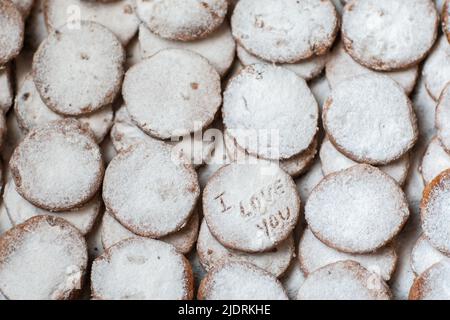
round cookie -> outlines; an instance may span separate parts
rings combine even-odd
[[[286,160],[276,161],[272,161],[279,165],[283,170],[294,178],[304,173],[310,166],[314,160],[316,153],[317,155],[318,138],[316,137],[313,141],[310,147],[306,150],[298,155]],[[255,157],[249,154],[244,150],[236,144],[235,140],[228,134],[228,130],[225,129],[224,134],[223,132],[224,141],[227,153],[231,160],[240,163],[252,162],[259,161]]]
[[[125,47],[137,32],[139,24],[139,20],[136,16],[134,10],[134,5],[132,0],[121,0],[105,2],[78,0],[66,0],[62,2],[59,0],[46,0],[44,8],[45,20],[46,25],[49,32],[53,32],[67,23],[75,26],[83,20],[96,22],[106,27],[114,33]]]
[[[295,73],[300,77],[308,81],[313,79],[320,75],[324,68],[327,60],[328,54],[323,54],[325,55],[316,56],[291,64],[288,63],[282,64],[279,65]],[[245,66],[253,64],[259,64],[263,63],[270,64],[270,63],[251,54],[245,49],[238,44],[236,52],[240,62]]]
[[[89,21],[81,21],[79,28],[73,29],[70,25],[66,25],[51,33],[43,42],[35,54],[33,59],[32,74],[37,89],[42,99],[47,106],[54,111],[61,114],[75,116],[94,112],[104,106],[112,103],[120,90],[124,71],[123,66],[125,59],[125,53],[121,44],[111,31],[99,24]]]
[[[233,261],[224,264],[210,271],[201,283],[198,292],[198,300],[288,300],[287,295],[280,282],[271,274],[249,263]]]
[[[76,298],[81,291],[84,277],[88,262],[86,242],[78,230],[69,223],[62,219],[49,216],[39,216],[30,219],[7,232],[0,239],[0,290],[7,299],[16,300],[59,300]]]
[[[65,117],[51,110],[45,105],[36,89],[35,85],[31,76],[30,75],[26,77],[17,93],[14,109],[17,116],[18,123],[22,130],[26,133],[38,127],[53,121],[64,119]],[[111,105],[108,105],[93,113],[84,116],[76,117],[80,121],[84,128],[91,130],[97,143],[101,143],[109,131],[113,123],[114,112]]]
[[[317,270],[309,275],[299,290],[297,300],[388,300],[392,297],[388,286],[378,275],[369,271],[356,262],[348,260],[330,264]]]
[[[210,231],[221,244],[228,248],[251,253],[265,252],[274,248],[289,237],[296,225],[299,217],[300,199],[292,178],[276,165],[264,162],[259,162],[255,164],[231,164],[223,167],[210,178],[203,192],[203,212]]]
[[[339,151],[354,161],[368,163],[374,165],[385,165],[400,158],[412,148],[418,139],[418,132],[417,121],[410,101],[401,87],[393,80],[387,76],[375,74],[368,74],[349,79],[339,84],[332,92],[324,106],[323,115],[323,124],[330,140]]]
[[[218,242],[210,232],[205,220],[203,221],[201,226],[197,244],[197,251],[201,263],[207,272],[229,261],[241,261],[251,263],[260,268],[278,277],[282,276],[289,266],[294,254],[294,242],[292,236],[283,242],[271,251],[257,254],[249,254],[226,248],[219,242]]]
[[[328,175],[351,167],[358,164],[358,163],[350,159],[338,151],[333,145],[326,136],[322,143],[319,154],[324,175]],[[403,185],[408,175],[410,164],[410,160],[409,153],[398,160],[384,166],[380,166],[379,169],[389,175],[397,181],[399,185]]]
[[[223,23],[217,30],[206,38],[188,42],[176,41],[162,38],[151,32],[148,28],[143,25],[140,26],[139,31],[139,39],[141,54],[143,58],[147,58],[151,57],[161,50],[170,49],[186,49],[198,53],[207,59],[222,77],[225,76],[234,61],[236,45],[231,33],[231,29],[228,23]]]
[[[255,64],[245,68],[229,82],[224,95],[224,101],[222,110],[224,124],[230,136],[235,139],[237,145],[244,149],[250,154],[266,159],[275,160],[282,160],[291,158],[308,149],[317,133],[319,112],[317,103],[305,81],[293,72],[281,67],[264,64]]]
[[[65,212],[53,213],[35,206],[22,197],[16,190],[13,180],[6,184],[3,199],[11,222],[14,226],[22,223],[35,216],[41,216],[45,215],[50,216],[54,216],[65,219],[78,229],[83,235],[88,234],[92,229],[100,212],[103,207],[100,195],[96,196],[85,205],[79,209]]]
[[[418,277],[415,280],[411,288],[409,295],[409,300],[450,300],[449,282],[450,276],[450,263],[447,261],[443,261],[435,264],[425,271]]]
[[[0,25],[2,26],[0,29],[0,67],[13,59],[19,54],[21,49],[22,49],[24,37],[24,22],[20,12],[16,9],[15,5],[8,0],[0,1]]]
[[[166,0],[158,1],[136,0],[136,14],[147,27],[154,33],[161,37],[173,40],[188,41],[205,38],[220,26],[223,22],[227,14],[228,4],[227,0]]]
[[[438,138],[434,137],[430,142],[427,148],[423,157],[420,169],[425,184],[429,183],[443,171],[449,169],[450,169],[450,156],[445,150],[442,146]]]
[[[359,263],[365,268],[381,276],[385,281],[389,281],[395,269],[397,261],[397,256],[393,246],[387,246],[373,253],[360,255],[343,253],[327,246],[315,237],[309,228],[306,228],[303,234],[298,247],[298,256],[300,263],[302,269],[306,275],[310,274],[319,269],[325,266],[339,261],[352,260]]]
[[[428,57],[424,64],[422,73],[426,88],[428,92],[434,100],[438,100],[449,81],[450,83],[450,44],[445,37],[441,36],[436,45],[431,53]]]
[[[342,31],[343,42],[348,53],[361,64],[369,68],[382,71],[391,71],[410,67],[417,64],[428,54],[436,39],[439,19],[434,3],[430,0],[411,0],[406,3],[402,0],[354,0],[345,6],[343,14]]]
[[[326,76],[332,88],[337,87],[341,82],[356,76],[378,72],[365,67],[354,60],[345,50],[341,41],[332,51],[326,62]],[[390,77],[402,87],[409,96],[414,88],[419,75],[419,66],[413,66],[406,69],[388,72],[377,71]]]
[[[106,171],[103,186],[103,198],[107,209],[120,223],[135,234],[146,237],[159,238],[178,231],[186,224],[194,209],[200,194],[197,175],[193,168],[177,160],[177,155],[173,153],[171,147],[161,142],[156,141],[151,144],[139,144],[128,150],[118,154],[111,162]]]
[[[132,238],[120,242],[107,250],[93,262],[91,274],[91,283],[92,295],[94,299],[107,300],[189,300],[193,298],[194,287],[192,269],[187,259],[175,250],[173,246],[157,240],[138,238]]]
[[[377,168],[366,165],[357,165],[348,169],[326,176],[315,188],[310,195],[305,207],[305,216],[311,230],[317,238],[329,246],[347,253],[370,253],[386,245],[399,233],[409,217],[409,210],[405,195],[396,182],[389,176]]]
[[[160,240],[174,246],[177,250],[179,252],[183,254],[188,254],[192,249],[197,239],[199,227],[199,214],[195,212],[184,227],[179,231],[170,235],[160,238]],[[134,237],[139,237],[127,229],[123,226],[107,211],[106,211],[103,217],[101,228],[101,238],[103,246],[105,249],[109,248],[123,240]]]
[[[442,22],[443,30],[447,37],[448,42],[450,43],[450,1],[448,0],[444,3],[442,14]]]
[[[422,230],[432,246],[445,254],[450,255],[450,231],[448,228],[448,223],[450,223],[450,213],[447,209],[449,205],[450,193],[450,170],[444,171],[430,182],[425,188],[420,208],[422,224]]]
[[[177,49],[164,50],[132,67],[126,74],[123,86],[123,96],[129,113],[133,121],[146,133],[160,139],[167,139],[186,135],[204,128],[211,124],[222,102],[220,76],[207,60],[198,54],[187,50]]]
[[[450,152],[450,80],[449,82],[443,91],[440,97],[436,110],[436,121],[437,135],[442,145],[447,152]]]
[[[421,236],[417,241],[412,250],[410,260],[412,268],[416,275],[420,275],[433,265],[442,261],[450,262],[449,258],[439,251],[432,246],[431,245],[425,236]]]
[[[339,27],[339,19],[335,8],[332,2],[328,0],[308,0],[304,1],[288,0],[240,0],[236,6],[231,19],[232,31],[236,41],[250,53],[265,60],[277,63],[294,63],[311,57],[315,55],[321,55],[327,52],[335,40]]]
[[[15,150],[10,161],[11,170],[17,190],[21,196],[36,206],[51,211],[65,211],[83,206],[87,202],[97,193],[101,186],[104,172],[104,166],[100,149],[89,132],[84,129],[79,121],[68,119],[49,123],[30,132]]]

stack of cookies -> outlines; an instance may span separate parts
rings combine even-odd
[[[0,218],[0,299],[60,299],[293,300],[323,300],[450,299],[450,13],[450,0],[156,0],[0,0],[0,144],[2,160]]]

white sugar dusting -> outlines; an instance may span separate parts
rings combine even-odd
[[[0,288],[3,294],[9,299],[21,300],[28,299],[34,300],[65,299],[70,298],[74,291],[81,288],[82,278],[87,267],[87,250],[85,241],[75,228],[60,220],[46,216],[42,216],[28,221],[26,225],[13,229],[0,240],[2,251],[0,259]]]
[[[193,298],[190,293],[192,289],[188,283],[188,278],[192,271],[186,268],[187,262],[181,254],[177,253],[174,247],[163,242],[155,240],[134,238],[123,241],[107,250],[104,254],[95,260],[92,267],[91,279],[94,298],[110,300],[181,300]]]
[[[406,2],[402,0],[368,0],[362,1],[358,0],[351,3],[344,8],[342,27],[343,38],[347,51],[359,62],[374,69],[387,71],[415,65],[428,53],[434,43],[437,33],[438,14],[434,5],[431,0],[411,0]]]
[[[358,254],[347,254],[336,250],[327,246],[315,237],[308,227],[304,232],[299,244],[298,255],[302,269],[308,274],[329,264],[334,263],[339,261],[352,260],[359,263],[367,269],[380,275],[385,281],[389,281],[395,269],[397,258],[395,251],[392,246],[387,246],[373,253],[357,255]]]
[[[305,213],[306,219],[311,229],[317,237],[331,246],[350,253],[367,253],[376,250],[392,240],[394,236],[398,234],[409,216],[409,210],[404,193],[392,178],[373,167],[365,165],[358,165],[326,177],[313,191],[309,197],[305,207]]]
[[[323,117],[325,129],[331,140],[336,147],[354,160],[361,162],[365,162],[376,165],[385,164],[398,159],[413,147],[417,139],[418,131],[415,115],[410,102],[403,89],[390,78],[382,75],[372,74],[355,77],[340,83],[333,91],[326,104]]]
[[[201,299],[208,300],[287,300],[288,298],[280,282],[275,277],[264,271],[250,264],[241,262],[229,262],[213,270],[203,281],[199,292],[203,294]]]
[[[311,0],[296,1],[292,0],[261,0],[257,1],[249,0],[240,0],[235,9],[231,20],[233,33],[238,43],[251,53],[267,61],[283,63],[294,63],[312,56],[324,54],[331,46],[336,36],[339,24],[336,10],[331,1]]]
[[[390,292],[386,283],[377,275],[367,270],[357,263],[352,261],[344,261],[331,264],[320,269],[308,276],[299,290],[298,296],[298,300],[390,300]]]
[[[162,38],[151,32],[148,28],[143,25],[140,26],[139,31],[139,39],[141,50],[142,58],[148,58],[154,55],[158,52],[165,49],[183,49],[190,50],[199,54],[206,58],[215,68],[220,75],[224,76],[231,66],[235,56],[236,45],[231,33],[230,27],[227,23],[223,23],[215,32],[206,38],[187,42],[181,41],[176,41]]]
[[[307,149],[311,144],[317,132],[319,112],[317,103],[305,81],[294,73],[284,68],[263,64],[256,64],[247,67],[231,80],[224,94],[223,117],[225,125],[230,135],[236,139],[236,143],[251,154],[258,155],[266,159],[288,159]],[[267,142],[267,135],[273,132],[278,138],[278,143],[274,141]]]

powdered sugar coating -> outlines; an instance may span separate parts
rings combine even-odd
[[[14,98],[14,93],[13,89],[11,71],[9,65],[4,66],[0,68],[0,111],[6,114],[12,105]]]
[[[294,242],[292,237],[290,237],[275,248],[274,250],[263,253],[250,254],[226,248],[218,241],[214,237],[210,232],[205,220],[203,221],[200,230],[197,246],[197,252],[201,262],[206,271],[208,272],[226,262],[231,261],[242,261],[251,263],[279,278],[286,270],[289,266],[294,254]]]
[[[290,300],[295,300],[298,294],[299,289],[305,280],[306,278],[301,269],[299,263],[297,259],[293,259],[289,268],[280,280],[284,287]]]
[[[433,265],[442,261],[445,260],[449,262],[449,257],[446,256],[431,245],[425,236],[421,236],[417,241],[412,250],[410,260],[412,268],[416,275],[420,275]]]
[[[360,255],[343,253],[327,246],[315,237],[308,227],[304,232],[299,244],[298,253],[298,257],[303,271],[307,274],[313,273],[314,271],[323,267],[329,264],[334,263],[339,261],[352,260],[361,264],[364,268],[380,275],[385,281],[389,281],[395,269],[397,261],[397,256],[393,247],[391,246],[387,246],[373,253]]]
[[[235,56],[235,49],[236,47],[234,39],[232,36],[230,27],[228,23],[223,23],[217,30],[206,38],[187,42],[181,41],[175,41],[162,38],[156,35],[143,25],[140,26],[139,31],[139,41],[141,48],[141,53],[143,58],[148,58],[160,51],[166,49],[183,49],[190,50],[199,54],[206,58],[222,77],[225,75],[231,66]]]
[[[332,88],[337,87],[341,82],[356,76],[378,72],[365,67],[354,60],[345,50],[341,41],[333,50],[329,56],[329,58],[326,63],[326,76]],[[413,91],[419,74],[419,70],[418,66],[409,67],[411,68],[388,72],[377,71],[390,77],[402,87],[408,95]]]
[[[219,27],[224,20],[228,9],[228,4],[227,0],[160,0],[153,1],[141,0],[136,0],[136,14],[146,25],[153,32],[161,37],[173,40],[187,41],[204,38]]]
[[[445,150],[442,146],[438,138],[434,137],[428,146],[423,157],[421,165],[421,171],[424,182],[427,184],[440,174],[444,170],[450,169],[450,156]]]
[[[330,48],[335,39],[339,25],[336,9],[330,0],[305,0],[301,1],[289,0],[240,0],[236,6],[231,21],[233,35],[239,44],[252,54],[265,60],[278,63],[294,63],[300,60],[309,58],[315,55],[322,55]]]
[[[319,159],[316,159],[309,170],[303,176],[296,180],[297,189],[303,202],[306,202],[311,192],[324,177],[324,175],[321,167],[321,163]]]
[[[435,248],[446,254],[450,254],[450,232],[448,225],[450,222],[450,212],[448,209],[450,205],[450,170],[444,171],[427,185],[424,191],[421,206],[421,213],[422,227],[424,234]]]
[[[249,263],[233,261],[224,264],[212,270],[202,281],[199,289],[198,296],[198,300],[289,300],[280,282],[271,274]]]
[[[127,72],[123,87],[123,96],[129,113],[132,119],[144,132],[157,138],[164,139],[181,136],[200,130],[211,124],[222,102],[220,76],[207,60],[198,54],[187,50],[177,49],[164,50],[134,66]]]
[[[322,143],[319,154],[321,159],[322,169],[325,175],[328,175],[351,167],[359,163],[352,160],[344,155],[336,149],[327,137],[326,137]],[[403,185],[405,181],[409,171],[410,163],[409,155],[407,154],[398,160],[386,165],[381,166],[378,168],[393,178],[401,185]]]
[[[450,44],[444,36],[441,36],[433,50],[425,62],[423,68],[423,78],[425,82],[425,85],[432,98],[437,101],[446,86],[450,81]]]
[[[142,131],[141,129],[134,124],[130,117],[125,105],[122,105],[115,113],[114,125],[112,126],[110,136],[115,148],[117,152],[122,152],[130,149],[133,145],[147,141],[147,140],[151,142],[155,140]]]
[[[30,132],[15,150],[10,162],[10,166],[17,190],[25,199],[37,206],[47,210],[56,211],[65,211],[82,206],[92,198],[100,188],[104,172],[104,166],[99,147],[89,133],[83,129],[81,123],[75,120],[68,119],[49,123]]]
[[[300,287],[297,299],[300,300],[388,300],[392,297],[388,286],[378,275],[369,271],[356,262],[347,260],[334,263],[317,270],[308,276],[302,286]]]
[[[440,97],[436,110],[436,121],[437,135],[443,146],[448,153],[450,150],[450,80],[446,87],[443,91]]]
[[[90,21],[80,21],[80,27],[74,29],[70,25],[66,25],[51,33],[38,49],[33,60],[33,78],[44,103],[54,111],[66,115],[79,115],[93,112],[113,102],[121,87],[125,54],[123,47],[113,33],[101,25]]]
[[[85,240],[78,230],[63,219],[47,216],[39,216],[31,219],[7,232],[0,240],[0,288],[3,295],[9,299],[16,300],[58,300],[75,298],[81,287],[85,271],[87,267],[87,249]]]
[[[442,261],[435,264],[425,271],[415,280],[410,292],[409,299],[412,300],[450,300],[450,261]]]
[[[0,29],[0,66],[4,65],[10,60],[16,57],[19,53],[21,49],[23,44],[24,34],[24,23],[21,14],[11,2],[9,0],[5,1],[0,1],[0,25],[2,26]]]
[[[306,150],[311,144],[317,132],[319,111],[317,103],[305,81],[294,73],[284,68],[265,64],[249,65],[230,81],[224,94],[223,115],[223,120],[230,136],[234,138],[237,144],[251,154],[262,158],[275,160],[282,159],[288,159]],[[278,141],[267,141],[277,139]]]
[[[77,0],[66,0],[62,2],[59,0],[46,0],[45,5],[45,17],[47,28],[51,32],[63,26],[68,22],[75,26],[80,20],[93,21],[103,25],[114,33],[124,46],[128,44],[138,30],[139,20],[136,16],[134,11],[133,0],[126,0],[114,1],[107,3],[101,3],[93,1]]]
[[[341,251],[349,253],[370,253],[382,247],[394,238],[399,233],[409,216],[409,210],[405,195],[396,182],[390,177],[377,168],[366,165],[357,165],[348,169],[326,176],[322,181],[313,191],[309,197],[305,207],[305,216],[309,226],[316,237],[328,245]]]
[[[345,6],[343,14],[342,32],[345,48],[353,58],[363,65],[376,70],[390,71],[415,65],[423,59],[434,44],[437,35],[438,15],[434,3],[430,0],[411,0],[406,2],[402,0],[353,0]]]
[[[19,89],[15,103],[15,111],[21,129],[26,133],[38,127],[53,121],[64,119],[65,117],[49,109],[42,100],[37,91],[35,85],[31,76],[27,76]],[[77,118],[87,130],[91,130],[94,135],[97,142],[100,143],[109,131],[112,125],[114,114],[111,105],[108,105],[93,113],[83,116]]]
[[[210,230],[217,240],[229,248],[252,253],[269,251],[286,239],[292,232],[298,221],[300,206],[300,200],[292,178],[276,165],[265,162],[259,162],[255,164],[240,164],[234,163],[223,167],[210,179],[203,193],[203,211]]]
[[[173,246],[157,240],[138,238],[132,238],[120,242],[107,250],[93,262],[91,276],[92,295],[95,299],[116,300],[188,300],[193,298],[193,279],[192,270],[189,263]]]
[[[392,79],[383,75],[369,74],[352,78],[342,82],[333,90],[324,107],[323,122],[325,129],[332,143],[337,149],[348,157],[355,161],[368,163],[374,165],[384,165],[400,158],[414,146],[418,137],[418,130],[415,116],[410,101],[401,87]]]
[[[318,139],[319,138],[315,138],[312,143],[310,147],[306,150],[298,155],[286,160],[276,161],[272,161],[281,167],[280,168],[293,177],[296,177],[304,173],[309,167],[312,163],[317,153]],[[228,134],[228,130],[224,130],[224,141],[227,153],[231,160],[239,163],[249,161],[257,161],[257,158],[249,154],[239,146],[238,146],[233,138]]]
[[[195,212],[183,228],[177,232],[159,239],[160,240],[174,246],[179,253],[185,254],[189,253],[193,247],[197,238],[199,227],[199,214]],[[123,226],[107,211],[106,211],[103,217],[101,228],[101,236],[103,247],[106,249],[113,246],[121,241],[130,238],[139,237]]]
[[[308,59],[302,60],[298,62],[291,64],[288,63],[284,64],[280,64],[280,66],[292,71],[302,78],[308,81],[318,76],[323,70],[325,66],[327,59],[328,55],[325,54],[320,56],[314,56]],[[239,44],[237,47],[237,55],[241,63],[246,66],[253,64],[270,63],[253,55],[241,46]]]
[[[129,149],[134,145],[140,143],[147,143],[152,144],[156,139],[149,136],[145,133],[133,123],[125,106],[121,106],[116,112],[115,117],[114,124],[111,130],[111,140],[117,152],[125,151]],[[174,148],[173,150],[180,153],[187,164],[192,164],[197,168],[208,161],[215,148],[215,142],[207,139],[202,135],[200,137],[195,134],[182,137],[179,139],[174,139],[165,143]]]
[[[101,196],[96,196],[85,205],[79,209],[65,212],[53,213],[35,206],[22,197],[16,190],[13,180],[6,184],[3,199],[11,221],[14,226],[20,224],[33,217],[45,215],[54,216],[65,219],[79,230],[84,235],[90,232],[102,208]]]
[[[178,161],[171,148],[162,142],[156,141],[152,144],[139,144],[127,151],[118,154],[111,162],[106,171],[103,187],[103,197],[106,207],[120,223],[138,235],[149,237],[159,238],[180,230],[188,220],[193,211],[200,193],[197,175],[191,166],[185,165]]]

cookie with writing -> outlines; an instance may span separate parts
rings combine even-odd
[[[209,229],[215,238],[227,248],[253,253],[265,252],[274,248],[290,236],[298,221],[300,208],[300,199],[292,178],[276,165],[265,162],[260,162],[256,164],[240,164],[234,163],[223,167],[214,174],[207,183],[203,195],[203,210]]]

